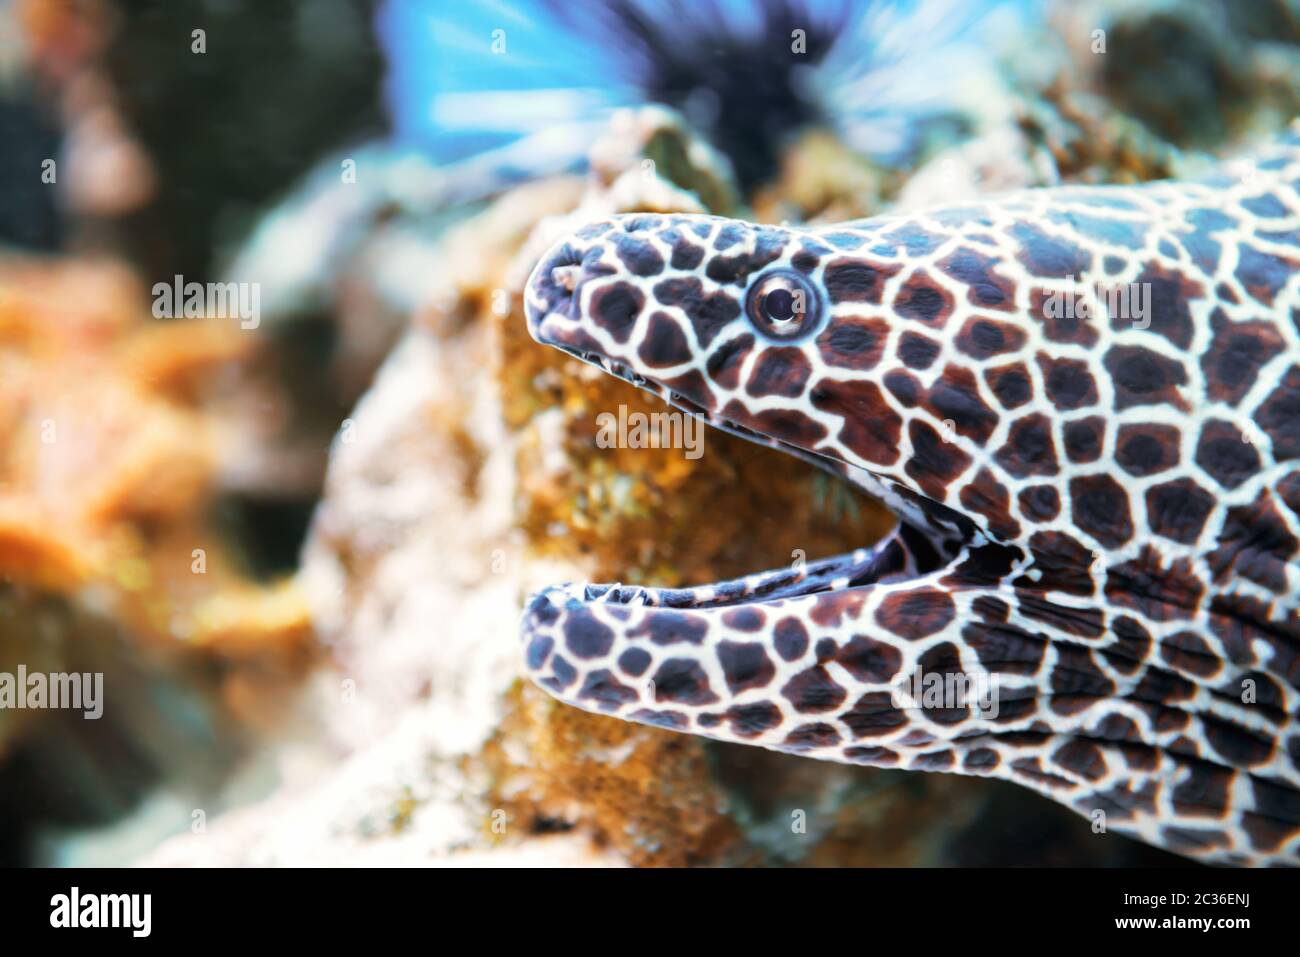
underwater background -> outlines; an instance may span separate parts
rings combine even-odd
[[[0,864],[1119,865],[1186,862],[1118,836],[1099,836],[1068,810],[1003,782],[830,765],[631,725],[564,707],[520,678],[518,616],[525,597],[544,583],[575,578],[672,586],[711,581],[864,545],[893,525],[884,508],[797,460],[716,432],[698,460],[672,449],[599,449],[594,421],[611,408],[655,411],[655,400],[529,339],[519,295],[532,264],[566,219],[635,211],[708,212],[766,222],[832,222],[1036,185],[1136,182],[1194,174],[1282,128],[1300,109],[1300,7],[1292,0],[957,2],[336,0],[0,0],[0,671],[102,674],[104,713],[91,721],[75,710],[0,708]],[[186,308],[189,284],[234,284],[224,309]],[[802,58],[779,57],[796,30],[806,33]]]

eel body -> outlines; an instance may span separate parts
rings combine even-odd
[[[842,762],[1003,778],[1032,788],[1117,831],[1210,863],[1300,863],[1300,126],[1255,157],[1197,181],[1032,190],[962,205],[822,227],[778,227],[696,215],[628,215],[589,224],[549,250],[528,280],[526,311],[533,338],[586,360],[726,430],[818,463],[881,499],[900,519],[894,532],[876,545],[823,561],[689,589],[575,583],[547,588],[529,601],[522,624],[527,673],[553,696],[578,707],[674,730]]]

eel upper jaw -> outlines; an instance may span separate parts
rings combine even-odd
[[[625,364],[574,345],[562,329],[576,321],[584,283],[600,274],[579,265],[581,257],[564,245],[537,264],[526,285],[525,314],[529,334],[539,343],[559,350],[658,397],[684,412],[697,417],[714,427],[757,443],[774,447],[836,473],[840,473],[847,467],[837,460],[770,437],[714,414],[660,383],[642,376]]]
[[[608,374],[660,398],[674,407],[705,422],[712,427],[755,443],[775,448],[836,474],[842,474],[848,466],[838,460],[768,436],[715,414],[693,402],[688,398],[656,381],[643,377],[619,361],[553,341],[541,340],[547,345],[602,370]]]

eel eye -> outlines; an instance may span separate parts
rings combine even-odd
[[[761,278],[752,287],[747,298],[747,312],[750,319],[761,331],[774,338],[789,339],[800,335],[816,324],[817,300],[810,283],[802,276],[795,273],[782,271],[769,274]]]

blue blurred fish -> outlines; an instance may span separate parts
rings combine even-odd
[[[546,167],[578,162],[614,108],[656,102],[676,108],[733,163],[742,186],[752,187],[774,172],[781,146],[795,133],[815,124],[829,127],[858,152],[893,165],[913,157],[929,123],[975,108],[997,66],[991,53],[999,38],[1037,18],[1037,6],[1025,0],[589,0],[534,0],[509,4],[496,0],[387,0],[376,25],[390,65],[387,92],[396,136],[443,163],[524,140],[530,149],[519,153]]]
[[[827,126],[852,148],[884,164],[911,163],[932,129],[955,121],[958,130],[992,105],[1007,102],[991,90],[1000,81],[994,51],[1002,40],[1030,27],[1037,12],[1028,0],[518,0],[385,0],[374,24],[390,68],[385,87],[394,130],[387,141],[355,145],[325,160],[261,220],[226,267],[229,278],[261,282],[264,318],[272,327],[283,317],[331,309],[340,277],[376,242],[409,250],[434,249],[443,228],[479,204],[524,180],[583,169],[591,143],[606,130],[612,110],[655,102],[675,108],[732,163],[741,187],[753,187],[775,172],[783,144],[808,126]],[[384,253],[366,268],[394,328],[426,296],[428,277],[421,256]],[[343,161],[355,164],[356,181],[345,185],[338,174]]]

